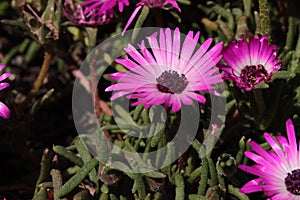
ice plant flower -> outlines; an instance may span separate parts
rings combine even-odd
[[[219,70],[215,65],[219,62],[222,56],[220,55],[223,46],[221,42],[217,44],[209,50],[208,49],[211,45],[213,39],[207,39],[199,48],[195,48],[200,35],[200,31],[195,34],[191,31],[186,36],[181,48],[180,36],[180,32],[177,27],[173,32],[168,28],[153,34],[147,38],[151,52],[147,48],[143,40],[139,46],[139,50],[129,44],[125,50],[130,57],[127,56],[123,59],[116,59],[116,62],[122,65],[130,71],[124,72],[118,72],[110,75],[109,77],[119,82],[107,88],[106,91],[115,91],[111,99],[112,101],[124,95],[131,99],[140,99],[131,105],[144,104],[144,107],[148,108],[152,105],[157,105],[164,104],[166,108],[172,106],[172,111],[175,112],[181,109],[182,104],[189,105],[195,100],[201,103],[205,103],[205,97],[199,94],[198,91],[209,92],[215,94],[215,84],[222,82],[221,74],[215,73]],[[159,40],[157,37],[159,34]]]
[[[106,24],[110,22],[114,16],[114,8],[117,4],[118,2],[119,10],[121,13],[123,10],[124,5],[129,5],[129,1],[127,0],[88,0],[82,3],[83,4],[74,3],[73,0],[65,0],[65,1],[62,8],[64,15],[72,22],[77,25],[96,26]]]
[[[148,7],[149,8],[160,8],[168,10],[174,8],[175,8],[179,11],[181,11],[176,1],[177,0],[141,0],[140,2],[136,4],[136,7],[134,11],[128,21],[122,33],[123,36],[125,32],[128,28],[136,16],[140,9],[144,6]]]
[[[266,151],[259,145],[253,141],[249,142],[254,152],[246,151],[245,155],[258,164],[252,165],[254,166],[239,165],[239,168],[247,172],[260,177],[246,183],[240,190],[243,193],[250,193],[262,191],[269,197],[269,200],[300,200],[300,171],[299,148],[297,145],[293,122],[289,119],[286,123],[287,138],[283,136],[276,136],[276,139],[266,132],[264,135],[265,139],[272,148],[272,150]]]
[[[225,78],[233,80],[238,87],[243,89],[247,91],[251,91],[251,90],[262,81],[266,82],[272,77],[273,73],[281,68],[281,61],[275,57],[277,57],[277,46],[272,44],[268,44],[268,36],[266,35],[260,38],[256,36],[250,36],[248,43],[246,39],[241,38],[236,42],[230,42],[228,46],[223,48],[223,60],[230,66],[227,66],[220,64],[221,69],[227,72]]]
[[[86,6],[87,8],[85,11],[86,14],[91,12],[92,11],[96,11],[97,16],[101,16],[105,15],[109,17],[109,18],[113,18],[114,14],[114,8],[117,7],[118,7],[119,12],[123,12],[124,6],[128,6],[129,4],[129,0],[87,0],[82,3],[82,6]]]
[[[8,119],[10,116],[10,111],[9,109],[4,103],[0,102],[0,116],[5,119]],[[1,74],[0,77],[0,91],[8,87],[9,85],[9,83],[5,82],[1,82],[10,76],[12,74],[8,72]],[[5,67],[5,65],[0,65],[0,71],[4,69]]]

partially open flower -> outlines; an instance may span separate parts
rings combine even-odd
[[[77,4],[72,1],[74,0],[65,0],[65,1],[62,8],[65,15],[70,21],[77,25],[97,26],[100,25],[106,24],[110,22],[114,16],[114,8],[118,3],[119,11],[122,12],[123,11],[124,5],[129,5],[129,1],[127,0],[87,0],[83,3],[81,4]]]
[[[276,58],[277,54],[276,50],[278,46],[268,43],[268,36],[263,36],[260,38],[256,36],[250,36],[248,43],[246,39],[240,39],[236,42],[230,42],[228,46],[223,49],[223,59],[229,66],[220,64],[221,69],[227,72],[225,78],[233,80],[238,87],[243,89],[247,91],[250,91],[257,85],[261,82],[266,82],[272,77],[273,73],[281,68],[281,61]]]
[[[272,150],[267,151],[251,140],[250,145],[254,151],[254,153],[246,150],[245,155],[258,164],[252,165],[254,166],[239,165],[239,168],[249,173],[259,176],[259,178],[250,181],[241,188],[241,193],[250,193],[263,191],[268,196],[270,200],[300,200],[300,171],[299,148],[297,144],[296,137],[293,124],[291,120],[287,120],[286,124],[286,128],[288,140],[283,136],[276,136],[277,141],[269,134],[265,132],[264,136],[267,142],[272,148]]]
[[[10,111],[9,109],[4,103],[0,102],[0,116],[5,119],[8,119],[10,116]],[[12,74],[8,72],[7,72],[0,75],[0,91],[8,87],[9,85],[9,83],[5,82],[1,82],[5,79],[7,78]],[[4,69],[5,67],[5,65],[0,65],[0,71]]]
[[[111,99],[113,100],[125,95],[129,98],[134,99],[140,99],[132,105],[143,104],[147,109],[152,105],[158,105],[163,104],[167,107],[172,106],[172,111],[175,112],[181,109],[181,105],[191,105],[194,100],[204,104],[206,100],[205,97],[198,93],[199,91],[206,92],[215,93],[215,84],[222,82],[221,74],[218,74],[218,68],[214,66],[220,61],[221,57],[222,43],[220,42],[208,50],[212,43],[212,38],[207,40],[197,49],[195,48],[198,42],[200,35],[199,31],[195,35],[191,30],[187,35],[181,48],[180,33],[178,28],[172,33],[168,27],[165,31],[162,28],[159,33],[155,33],[147,38],[150,46],[149,50],[145,45],[144,40],[139,46],[139,51],[130,45],[125,50],[131,58],[126,56],[124,59],[117,59],[116,62],[120,63],[130,71],[126,72],[117,72],[109,76],[119,82],[107,88],[106,91],[115,91]]]

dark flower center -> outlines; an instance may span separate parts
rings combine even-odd
[[[166,93],[170,93],[172,94],[176,93],[178,94],[182,92],[186,87],[188,83],[188,82],[184,74],[179,75],[176,71],[172,70],[171,70],[163,72],[158,78],[156,78],[157,83],[157,87],[159,91]]]
[[[247,85],[247,87],[249,87],[251,88],[257,84],[261,81],[264,80],[264,81],[267,79],[268,73],[264,67],[263,65],[259,64],[257,65],[249,65],[245,66],[245,67],[241,72],[240,76],[241,82]]]
[[[296,169],[298,170],[293,170],[292,173],[288,173],[287,177],[285,179],[286,189],[291,193],[295,195],[300,195],[300,169]]]

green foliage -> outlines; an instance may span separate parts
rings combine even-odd
[[[244,151],[251,151],[249,141],[256,140],[265,149],[271,148],[263,142],[262,133],[266,131],[274,133],[282,132],[286,118],[293,118],[299,121],[300,97],[300,20],[295,16],[287,14],[273,1],[261,0],[254,6],[252,0],[234,1],[199,1],[177,0],[182,12],[171,10],[167,7],[163,9],[154,9],[143,6],[134,22],[134,28],[141,28],[148,26],[177,27],[185,34],[190,30],[201,31],[201,41],[209,37],[213,38],[213,43],[223,41],[225,46],[230,42],[253,35],[268,35],[278,46],[278,56],[282,62],[281,70],[274,72],[271,79],[257,85],[252,91],[247,92],[238,88],[231,82],[226,80],[224,96],[227,98],[225,127],[219,127],[219,132],[213,133],[209,128],[212,105],[210,101],[200,107],[201,115],[196,138],[190,138],[191,146],[174,162],[178,150],[172,141],[182,119],[180,112],[174,113],[168,110],[155,116],[152,108],[146,109],[143,104],[129,108],[129,113],[119,104],[110,105],[108,94],[102,92],[104,86],[98,85],[99,92],[95,94],[99,112],[98,121],[100,126],[93,135],[82,133],[77,137],[72,122],[65,120],[73,114],[68,110],[68,117],[58,116],[67,109],[64,102],[70,101],[74,79],[81,77],[80,81],[89,96],[92,87],[98,87],[92,76],[113,71],[124,72],[129,70],[115,62],[113,53],[97,52],[97,56],[103,54],[103,59],[96,65],[103,66],[109,65],[108,70],[102,66],[94,73],[87,76],[76,73],[84,58],[96,46],[104,40],[121,32],[134,6],[129,7],[127,11],[117,16],[110,24],[94,27],[74,25],[62,13],[63,0],[16,1],[15,3],[7,1],[0,2],[1,30],[4,34],[0,39],[14,37],[10,42],[9,48],[2,51],[4,56],[1,62],[8,65],[7,69],[16,75],[9,81],[16,85],[7,98],[14,117],[6,125],[10,135],[3,135],[9,145],[0,145],[5,154],[10,151],[19,153],[25,161],[32,159],[32,163],[37,163],[28,152],[34,149],[39,161],[41,158],[39,177],[30,175],[33,200],[49,199],[49,193],[53,191],[55,200],[72,198],[77,199],[124,200],[129,199],[142,200],[153,199],[157,200],[170,199],[183,200],[234,199],[247,200],[253,197],[259,199],[265,198],[262,193],[248,196],[238,191],[251,177],[237,169],[239,164],[249,164],[248,158],[244,156]],[[123,43],[139,39],[140,29],[135,29],[131,37],[114,43],[107,47],[114,49],[114,53],[122,48]],[[45,117],[47,122],[40,125],[50,129],[51,134],[57,133],[55,142],[46,145],[47,134],[39,129],[39,116]],[[47,125],[56,119],[69,127],[61,131],[59,126]],[[40,135],[45,136],[42,147],[30,143],[31,140],[38,140]],[[48,119],[48,112],[57,109],[57,118]],[[150,170],[143,173],[129,173],[133,169],[138,170],[143,167]],[[33,167],[24,163],[22,174],[26,174]],[[148,159],[148,153],[157,151],[153,162]],[[5,181],[18,178],[19,174],[15,173]],[[212,133],[217,135],[208,139],[204,145],[203,140]],[[114,156],[125,157],[122,161],[112,160]],[[42,157],[40,148],[50,146],[54,146],[45,150]],[[103,78],[112,83],[116,83],[105,74]],[[210,145],[214,147],[210,153],[205,152]],[[20,65],[15,64],[20,56],[22,60]],[[62,105],[62,107],[52,109],[52,105]],[[87,119],[90,113],[81,113]],[[124,153],[120,149],[136,154]],[[282,24],[286,19],[288,27]],[[153,171],[158,166],[165,166]],[[63,137],[57,134],[66,133]],[[189,127],[185,127],[185,131],[189,131]],[[158,151],[164,147],[166,151]],[[92,62],[91,56],[87,61]],[[23,154],[24,148],[28,153]],[[157,122],[153,119],[162,119]]]

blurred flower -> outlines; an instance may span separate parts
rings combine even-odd
[[[118,6],[118,8],[119,12],[123,12],[124,6],[124,5],[128,6],[129,4],[129,0],[87,0],[83,3],[81,4],[84,6],[88,6],[87,10],[85,12],[87,13],[95,9],[99,12],[96,14],[101,15],[109,13],[109,17],[113,17],[113,11],[114,7]]]
[[[62,8],[65,15],[70,21],[77,25],[83,25],[96,26],[106,24],[110,22],[114,15],[114,8],[118,3],[119,11],[122,12],[123,10],[124,5],[129,5],[129,1],[127,0],[86,0],[84,3],[80,4],[76,4],[71,0],[65,0],[64,4]]]
[[[199,31],[195,35],[191,30],[185,38],[181,49],[180,32],[177,27],[173,33],[173,38],[171,30],[168,28],[164,31],[162,28],[159,33],[159,39],[157,38],[158,33],[155,33],[149,37],[147,37],[150,47],[146,47],[143,40],[139,46],[139,50],[135,49],[131,44],[125,50],[131,58],[127,56],[123,59],[116,59],[116,62],[121,64],[129,70],[128,72],[118,72],[110,75],[111,78],[119,82],[107,88],[106,91],[116,91],[110,99],[113,100],[125,95],[129,98],[134,99],[141,98],[132,105],[143,104],[147,109],[152,105],[156,105],[163,104],[167,107],[172,106],[172,111],[175,112],[181,109],[181,105],[191,105],[193,100],[199,101],[201,103],[205,103],[205,97],[197,93],[197,91],[202,91],[216,94],[214,84],[222,82],[221,74],[216,74],[218,68],[213,66],[221,60],[222,43],[220,42],[208,51],[212,42],[211,38],[205,41],[200,48],[195,49],[200,35]],[[151,48],[152,52],[147,49]]]
[[[266,151],[259,145],[251,140],[250,145],[255,153],[249,151],[245,151],[245,155],[258,164],[252,165],[254,166],[239,165],[239,168],[249,173],[259,176],[259,178],[250,181],[241,188],[241,193],[250,193],[262,191],[268,196],[270,200],[300,200],[300,166],[299,153],[293,123],[289,118],[286,123],[286,128],[288,140],[282,136],[277,136],[275,140],[272,136],[267,133],[263,134],[266,140],[273,150]]]
[[[0,116],[5,119],[8,119],[10,116],[10,111],[9,109],[4,103],[0,102]],[[5,79],[11,75],[12,74],[8,72],[6,73],[2,73],[4,74],[0,75],[0,91],[8,87],[9,85],[9,83],[5,82],[1,82]],[[5,65],[0,65],[0,71],[4,69],[5,67]]]
[[[281,61],[278,59],[276,59],[277,54],[276,50],[278,46],[268,43],[268,36],[265,35],[260,38],[256,36],[250,36],[248,44],[247,39],[240,39],[236,42],[231,42],[228,46],[223,49],[223,60],[230,66],[226,66],[220,63],[220,68],[229,73],[224,77],[234,81],[238,87],[248,91],[252,90],[256,85],[263,81],[266,82],[272,77],[273,73],[281,68]]]
[[[123,35],[128,28],[132,22],[133,20],[136,16],[140,9],[144,6],[151,8],[160,8],[168,10],[174,8],[175,8],[179,11],[181,11],[177,3],[176,4],[176,0],[141,0],[140,2],[136,4],[136,8],[129,19],[122,33]]]

